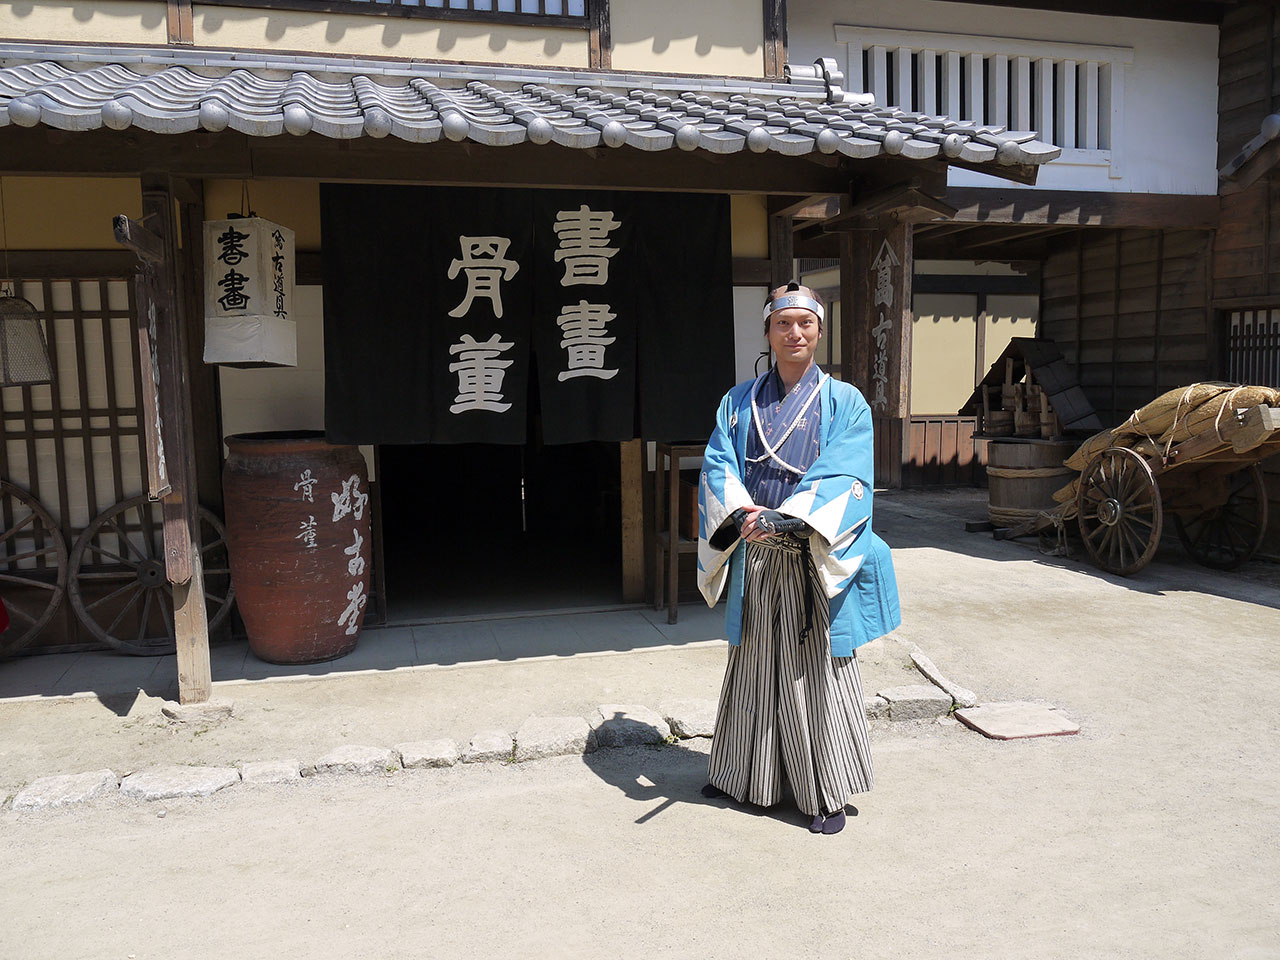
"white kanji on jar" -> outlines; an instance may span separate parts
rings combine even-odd
[[[353,515],[357,520],[362,519],[364,509],[369,499],[369,495],[359,490],[360,477],[354,473],[349,479],[342,481],[341,493],[330,493],[333,510],[332,522],[336,522],[349,514]]]
[[[506,369],[514,362],[498,358],[515,344],[501,341],[497,333],[484,342],[477,342],[470,334],[464,334],[459,342],[449,346],[450,353],[459,357],[449,365],[449,371],[458,375],[458,391],[450,410],[454,414],[475,410],[503,413],[511,407],[511,403],[505,402],[501,391]]]
[[[515,261],[507,259],[506,255],[511,242],[509,238],[493,236],[479,237],[459,236],[462,257],[451,261],[447,275],[450,280],[456,278],[460,271],[465,275],[467,286],[465,297],[455,308],[449,311],[449,316],[456,318],[466,316],[477,296],[490,300],[495,318],[501,318],[503,314],[500,283],[513,277],[519,271],[519,264]]]
[[[605,348],[615,341],[616,337],[606,336],[608,322],[616,317],[608,305],[590,303],[582,299],[578,304],[563,306],[557,321],[562,330],[561,346],[567,353],[566,369],[557,374],[560,381],[581,377],[590,377],[606,380],[617,376],[618,368],[605,368]]]
[[[558,211],[553,228],[558,237],[558,248],[554,255],[556,261],[564,263],[564,274],[560,282],[562,286],[585,285],[605,285],[608,281],[609,261],[619,252],[618,248],[608,246],[609,234],[621,226],[612,211],[593,211],[584,204],[576,211]]]

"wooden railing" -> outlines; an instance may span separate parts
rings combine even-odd
[[[279,9],[333,14],[338,13],[417,18],[496,22],[531,25],[589,27],[594,7],[602,5],[607,0],[200,0],[201,4],[269,9]]]

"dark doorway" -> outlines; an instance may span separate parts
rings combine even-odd
[[[588,443],[548,446],[536,441],[521,447],[486,444],[383,446],[379,450],[388,620],[396,622],[613,604],[621,601],[620,485],[619,450],[617,443]]]

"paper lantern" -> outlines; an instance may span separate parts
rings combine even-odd
[[[238,367],[297,366],[297,333],[293,316],[295,269],[295,243],[293,230],[262,218],[253,217],[204,221],[205,299],[205,362]]]

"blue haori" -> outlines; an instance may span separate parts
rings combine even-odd
[[[854,386],[823,375],[814,366],[806,376],[818,377],[817,396],[806,410],[803,428],[792,414],[809,398],[803,383],[783,399],[779,411],[769,414],[759,401],[775,399],[768,382],[777,372],[737,385],[722,400],[704,458],[699,494],[698,586],[710,606],[716,603],[727,586],[726,636],[732,645],[742,643],[745,542],[738,538],[730,514],[755,503],[805,521],[815,531],[809,539],[813,562],[830,608],[830,650],[832,657],[849,657],[856,648],[895,629],[900,623],[898,591],[889,548],[870,528],[873,496],[873,438],[871,410]],[[816,458],[804,465],[796,448],[814,443],[810,432],[817,430]],[[757,413],[764,434],[755,453],[751,453]],[[805,472],[795,480],[788,478],[778,459]],[[765,453],[766,441],[778,456],[756,461],[751,458]],[[783,496],[777,504],[755,498]]]

